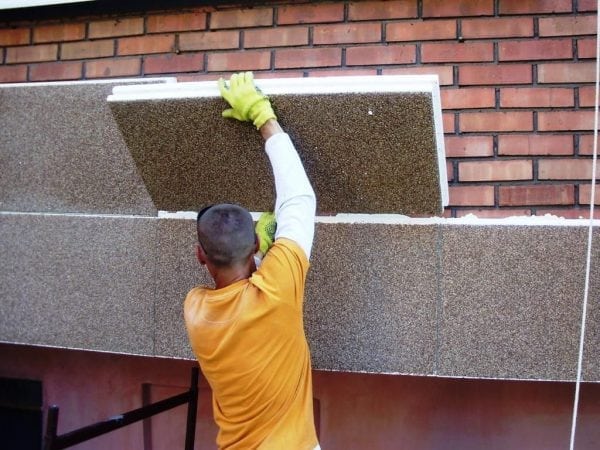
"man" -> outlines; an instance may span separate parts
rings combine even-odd
[[[220,204],[203,209],[198,215],[197,226],[198,235],[197,258],[207,268],[215,283],[215,288],[197,287],[188,292],[184,305],[184,316],[192,348],[213,391],[213,414],[219,429],[217,443],[220,449],[305,450],[319,449],[313,419],[311,366],[309,350],[303,328],[303,296],[314,232],[315,196],[298,155],[288,135],[281,129],[268,99],[256,89],[251,72],[233,74],[228,87],[222,79],[218,82],[221,94],[231,107],[223,112],[223,116],[243,121],[252,121],[265,140],[265,149],[272,165],[276,190],[275,214],[277,225],[274,241],[257,269],[254,256],[260,245],[251,216],[246,210],[236,205]]]

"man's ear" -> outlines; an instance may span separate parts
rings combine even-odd
[[[196,257],[200,264],[205,265],[206,265],[207,259],[207,257],[201,245],[197,244],[196,247]]]

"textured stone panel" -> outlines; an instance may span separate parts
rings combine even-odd
[[[106,102],[114,83],[48,84],[4,85],[0,88],[0,164],[3,170],[0,179],[0,210],[11,211],[155,214],[156,210],[132,159]]]
[[[155,293],[156,219],[130,219],[18,214],[0,214],[0,302],[0,341],[149,355],[153,354],[153,301]]]
[[[432,216],[442,211],[431,93],[371,93],[367,94],[328,94],[272,95],[272,101],[280,121],[295,143],[317,194],[319,212],[323,214],[340,212],[399,213],[414,216]],[[154,99],[153,100],[113,101],[110,105],[155,205],[160,210],[195,210],[201,205],[225,200],[244,205],[251,210],[260,211],[272,209],[273,185],[270,168],[260,136],[251,125],[223,119],[220,112],[228,106],[220,98]]]
[[[600,231],[595,227],[593,236],[591,266],[589,281],[588,305],[586,319],[584,350],[583,379],[590,381],[600,381]],[[580,297],[583,302],[583,293],[582,291]],[[586,228],[586,239],[588,230]]]
[[[435,226],[419,226],[352,224],[321,224],[317,228],[315,246],[307,284],[305,310],[305,326],[311,349],[314,368],[341,371],[359,371],[378,373],[434,374],[434,358],[436,342],[436,308],[437,288],[436,275],[437,261],[436,252],[437,232]]]
[[[443,311],[440,326],[440,374],[454,376],[560,380],[575,379],[584,275],[586,237],[584,227],[498,226],[442,226],[442,289]]]
[[[158,233],[158,282],[155,313],[155,353],[159,356],[165,356],[187,358],[194,358],[189,343],[183,317],[183,304],[185,297],[189,290],[198,285],[213,285],[212,279],[205,268],[200,265],[195,256],[196,238],[196,222],[192,220],[165,220],[159,220]]]

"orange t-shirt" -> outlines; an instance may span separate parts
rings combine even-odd
[[[313,420],[311,363],[309,350],[304,331],[302,311],[305,281],[309,263],[302,249],[292,240],[281,238],[276,240],[257,270],[251,277],[218,290],[198,286],[189,292],[184,302],[184,316],[192,349],[213,391],[213,414],[219,429],[217,443],[220,449],[311,450],[318,444]]]

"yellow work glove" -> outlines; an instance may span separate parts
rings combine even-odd
[[[255,231],[259,238],[259,250],[264,256],[269,249],[273,244],[276,228],[277,226],[275,214],[272,212],[264,212],[260,217],[255,227]]]
[[[222,116],[226,118],[233,118],[242,121],[252,121],[256,128],[260,129],[268,120],[277,118],[267,97],[258,90],[254,84],[252,72],[241,72],[231,76],[228,87],[222,77],[218,82],[221,95],[229,104],[232,107],[223,111]]]

